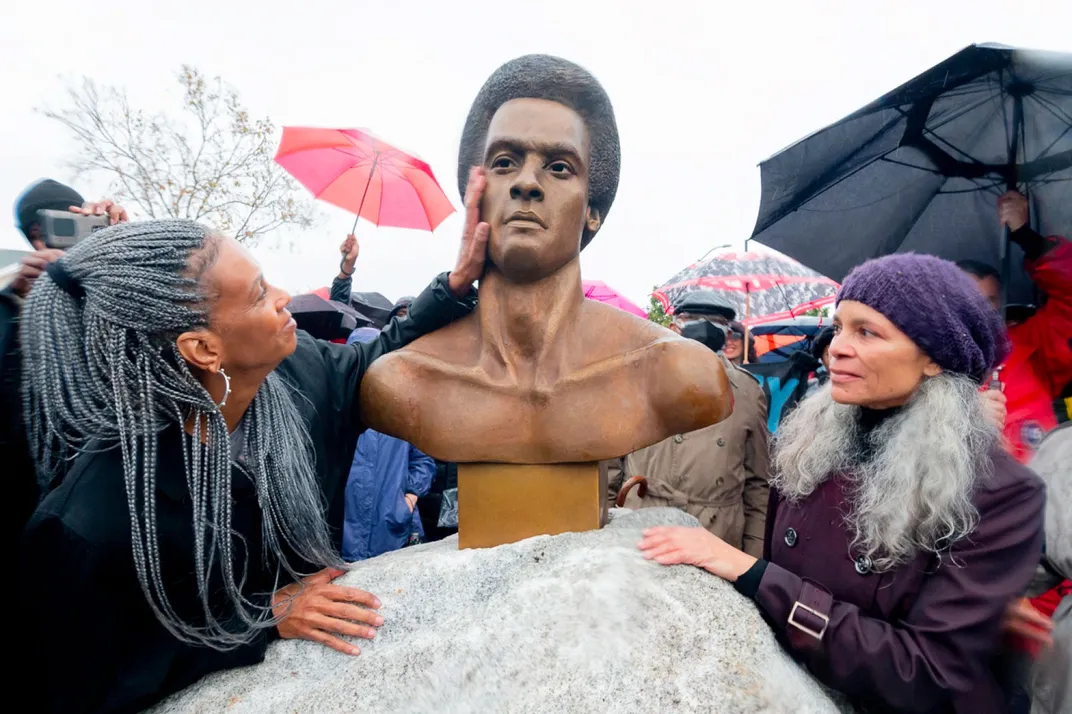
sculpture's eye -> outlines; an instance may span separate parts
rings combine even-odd
[[[572,167],[567,161],[557,160],[551,163],[548,167],[549,170],[558,177],[563,178],[573,175],[575,173]]]

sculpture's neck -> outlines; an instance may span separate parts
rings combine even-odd
[[[578,258],[550,276],[534,283],[513,283],[491,265],[479,285],[478,313],[485,355],[495,364],[501,365],[518,381],[532,381],[539,373],[552,379],[557,375],[545,374],[549,370],[557,370],[584,299]]]

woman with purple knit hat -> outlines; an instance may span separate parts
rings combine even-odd
[[[992,667],[1000,648],[1004,608],[1027,587],[1041,554],[1044,489],[1039,479],[1002,450],[999,431],[985,416],[979,388],[1008,351],[1004,325],[970,279],[952,263],[929,256],[906,254],[879,258],[856,268],[845,280],[838,296],[828,382],[787,417],[776,436],[763,559],[748,556],[700,528],[657,528],[646,531],[639,548],[658,563],[695,565],[734,584],[738,591],[753,600],[786,649],[818,678],[868,711],[997,713],[1007,711],[1006,696]]]

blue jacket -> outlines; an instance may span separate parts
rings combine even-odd
[[[370,429],[360,435],[346,487],[342,553],[347,562],[366,559],[401,548],[409,541],[411,534],[418,533],[423,537],[423,529],[417,508],[412,513],[405,501],[405,494],[410,493],[421,496],[427,493],[435,474],[434,460],[406,442]]]

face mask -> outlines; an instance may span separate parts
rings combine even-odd
[[[702,343],[713,351],[718,352],[724,348],[726,340],[726,333],[722,328],[706,320],[697,320],[686,324],[680,328],[682,336]]]

